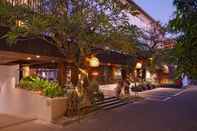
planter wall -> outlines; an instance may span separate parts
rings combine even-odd
[[[67,98],[66,97],[62,97],[50,98],[43,96],[37,94],[33,92],[18,88],[17,89],[19,93],[20,91],[22,95],[23,93],[26,97],[27,101],[25,102],[29,104],[27,105],[31,107],[30,113],[34,115],[34,117],[38,118],[39,119],[47,122],[51,122],[58,119],[59,118],[63,117],[65,113],[66,107],[66,102]]]
[[[66,108],[66,103],[67,99],[66,97],[48,98],[49,97],[42,96],[33,92],[18,88],[12,88],[8,90],[3,92],[4,94],[4,100],[1,104],[0,102],[0,112],[3,113],[17,115],[25,117],[34,118],[45,121],[45,122],[49,122],[49,123],[58,119],[64,116]],[[4,104],[2,106],[2,103],[6,103]]]

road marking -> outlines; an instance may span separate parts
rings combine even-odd
[[[186,92],[186,89],[180,89],[175,92],[171,94],[158,94],[160,95],[156,94],[146,94],[142,95],[144,96],[146,100],[152,101],[156,101],[165,102],[173,98],[174,97],[178,96]]]
[[[146,98],[146,100],[153,101],[163,101],[161,99],[151,98]]]
[[[186,91],[184,90],[181,91],[173,95],[174,96],[178,96],[184,93]]]
[[[168,97],[166,98],[165,98],[161,101],[165,102],[171,99],[173,97]]]

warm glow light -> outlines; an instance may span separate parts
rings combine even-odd
[[[38,55],[36,55],[36,58],[40,58],[40,56]]]
[[[142,67],[142,63],[138,62],[136,65],[136,69],[141,69]]]
[[[154,59],[152,57],[148,59],[152,61]]]
[[[146,79],[151,79],[151,75],[150,71],[146,71]]]
[[[111,66],[111,63],[107,63],[107,66]]]
[[[27,57],[27,60],[31,60],[31,57]]]
[[[24,66],[23,69],[23,77],[26,77],[30,75],[30,67],[28,66]]]
[[[95,57],[91,57],[89,60],[89,63],[90,67],[98,67],[100,64],[99,59]]]
[[[92,72],[93,77],[94,76],[98,76],[100,74],[97,72]]]
[[[46,78],[46,73],[44,72],[42,72],[42,77],[45,78]]]
[[[120,77],[121,75],[121,71],[122,70],[118,69],[114,71],[114,76],[116,77]]]
[[[88,72],[86,70],[79,68],[79,71],[83,74],[87,76],[88,76]]]
[[[169,69],[167,65],[163,65],[164,71],[164,73],[169,73]]]
[[[16,24],[18,27],[23,27],[24,26],[24,22],[20,20],[18,20],[17,19]]]

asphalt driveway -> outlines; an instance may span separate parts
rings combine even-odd
[[[156,89],[144,91],[145,92],[140,92],[139,95],[145,98],[147,99],[145,100],[160,101],[166,101],[185,92],[186,91],[185,89],[169,88],[156,88]]]

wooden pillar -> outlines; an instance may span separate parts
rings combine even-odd
[[[58,81],[61,86],[64,86],[66,80],[65,79],[66,73],[65,68],[65,64],[63,63],[58,63]]]

